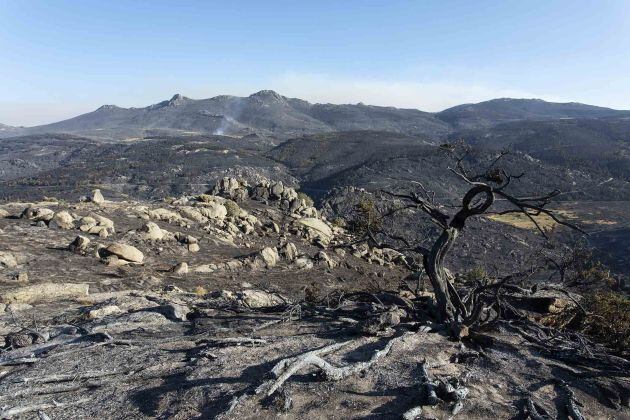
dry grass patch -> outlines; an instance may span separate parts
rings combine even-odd
[[[586,296],[584,300],[583,305],[587,311],[587,315],[578,320],[578,324],[575,328],[588,335],[596,341],[600,342],[623,355],[627,355],[630,348],[630,298],[613,292],[608,293],[599,293]]]
[[[524,213],[509,213],[501,215],[497,214],[488,215],[487,218],[522,229],[536,230],[536,226]],[[554,210],[559,217],[568,221],[577,222],[588,225],[610,226],[618,224],[616,221],[601,218],[593,219],[588,218],[592,214],[584,215],[578,215],[575,211],[569,210]],[[546,214],[541,214],[537,216],[532,216],[543,230],[548,231],[552,230],[559,224]]]

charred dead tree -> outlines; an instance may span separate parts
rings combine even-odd
[[[454,277],[445,264],[446,258],[452,250],[470,218],[488,213],[502,215],[510,213],[519,213],[525,215],[546,239],[548,235],[536,218],[542,215],[550,218],[556,223],[584,233],[579,227],[562,219],[551,209],[546,206],[561,193],[557,190],[539,196],[518,196],[509,192],[509,187],[514,180],[522,177],[526,174],[511,174],[497,165],[508,152],[502,152],[483,170],[477,174],[471,174],[464,166],[464,161],[470,150],[466,149],[457,157],[456,146],[447,145],[446,149],[456,163],[448,169],[469,187],[458,206],[448,206],[456,209],[451,213],[446,211],[447,206],[437,203],[434,193],[425,189],[421,183],[413,182],[419,186],[419,191],[402,193],[389,191],[381,191],[383,195],[395,200],[401,204],[384,214],[384,218],[393,216],[397,212],[409,209],[416,209],[427,215],[438,228],[440,233],[430,246],[413,245],[403,237],[389,234],[383,230],[368,226],[364,238],[371,246],[392,248],[405,253],[414,253],[421,257],[422,267],[432,286],[436,299],[438,321],[450,326],[456,336],[463,327],[469,327],[486,321],[492,305],[498,304],[500,290],[509,286],[510,281],[528,274],[524,273],[512,274],[489,284],[478,284],[474,289],[463,292],[457,290],[454,283]],[[495,295],[495,303],[488,305],[487,300],[480,297],[489,293]],[[499,210],[493,212],[493,208],[499,199],[505,205]]]

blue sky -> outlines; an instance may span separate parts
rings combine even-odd
[[[261,89],[273,89],[282,94],[317,102],[350,103],[361,102],[436,111],[460,103],[481,101],[496,97],[535,97],[559,101],[576,101],[630,110],[630,1],[539,1],[535,0],[505,1],[318,0],[314,1],[124,1],[0,0],[0,124],[31,125],[51,122],[93,110],[104,103],[125,106],[146,106],[180,93],[196,99],[223,94],[246,95]]]

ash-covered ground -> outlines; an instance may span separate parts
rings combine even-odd
[[[429,282],[416,279],[400,253],[353,243],[355,237],[339,223],[323,216],[304,196],[278,182],[263,182],[247,187],[236,179],[223,179],[211,193],[151,201],[112,198],[107,191],[72,201],[5,202],[0,205],[0,342],[0,418],[108,418],[402,418],[566,418],[580,413],[586,418],[619,419],[629,417],[629,365],[623,353],[610,351],[596,343],[584,343],[552,324],[566,312],[574,311],[581,295],[540,290],[512,304],[521,317],[506,316],[484,330],[470,332],[457,340],[433,321],[433,295]],[[481,216],[470,225],[448,265],[456,273],[468,273],[479,268],[507,272],[524,267],[546,242],[532,230]],[[600,232],[611,232],[623,225],[626,211],[619,207],[604,219],[594,210],[590,216]]]

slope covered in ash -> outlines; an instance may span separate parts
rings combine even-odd
[[[170,200],[112,200],[108,193],[93,201],[0,202],[0,418],[110,419],[182,419],[367,418],[390,419],[417,418],[418,411],[428,418],[507,419],[532,417],[536,413],[547,413],[552,418],[628,418],[628,348],[610,348],[588,339],[577,326],[568,331],[556,326],[569,317],[579,320],[581,303],[589,302],[572,287],[565,294],[536,286],[529,278],[514,291],[501,294],[502,317],[483,329],[474,328],[455,340],[435,318],[435,293],[407,276],[413,275],[398,253],[360,245],[341,247],[354,239],[346,230],[330,223],[309,205],[294,212],[283,210],[282,201],[297,194],[274,182],[262,188],[271,200],[259,201],[259,185],[242,195],[238,205],[222,196],[244,188],[236,179],[217,189],[221,195],[185,195]],[[455,259],[495,265],[489,256],[498,254],[506,264],[500,271],[510,273],[522,263],[521,258],[533,252],[533,243],[516,228],[502,229],[498,222],[480,218],[482,228],[472,230],[476,246],[468,248],[462,240]],[[452,261],[448,264],[458,276],[457,287],[466,288],[468,274]],[[510,243],[524,253],[507,252]]]
[[[398,186],[411,186],[420,181],[428,190],[435,191],[438,197],[459,197],[458,178],[448,169],[455,163],[449,158],[446,148],[428,143],[424,139],[377,132],[346,132],[309,136],[290,140],[271,150],[267,155],[287,166],[292,173],[302,181],[302,188],[318,198],[337,187],[353,186],[373,190]],[[502,165],[516,174],[523,172],[528,174],[515,184],[516,191],[547,192],[557,188],[564,192],[563,199],[624,199],[629,191],[628,183],[615,179],[603,184],[608,178],[590,172],[588,168],[568,167],[534,159],[528,155],[518,151],[503,158]],[[480,147],[466,158],[468,164],[481,167],[489,163],[497,154],[496,149]]]
[[[184,190],[203,192],[212,186],[218,178],[228,175],[232,175],[254,180],[264,177],[273,177],[291,184],[296,183],[284,167],[265,157],[263,153],[273,146],[266,141],[258,138],[242,139],[220,136],[157,137],[135,142],[104,142],[68,135],[40,135],[6,139],[0,142],[0,195],[5,198],[30,198],[56,194],[64,196],[78,197],[83,189],[93,185],[98,185],[109,190],[140,197],[161,197],[179,193]]]
[[[472,128],[489,127],[503,122],[523,120],[543,120],[571,118],[630,117],[630,111],[624,111],[573,102],[567,103],[558,103],[548,102],[538,99],[524,99],[500,98],[474,104],[465,104],[456,106],[437,113],[436,116],[456,128]]]
[[[500,124],[492,128],[460,131],[451,139],[464,138],[469,144],[497,149],[509,149],[523,152],[537,159],[557,165],[585,170],[626,180],[630,179],[630,118],[607,118],[605,119],[574,119],[547,121],[520,121]]]

